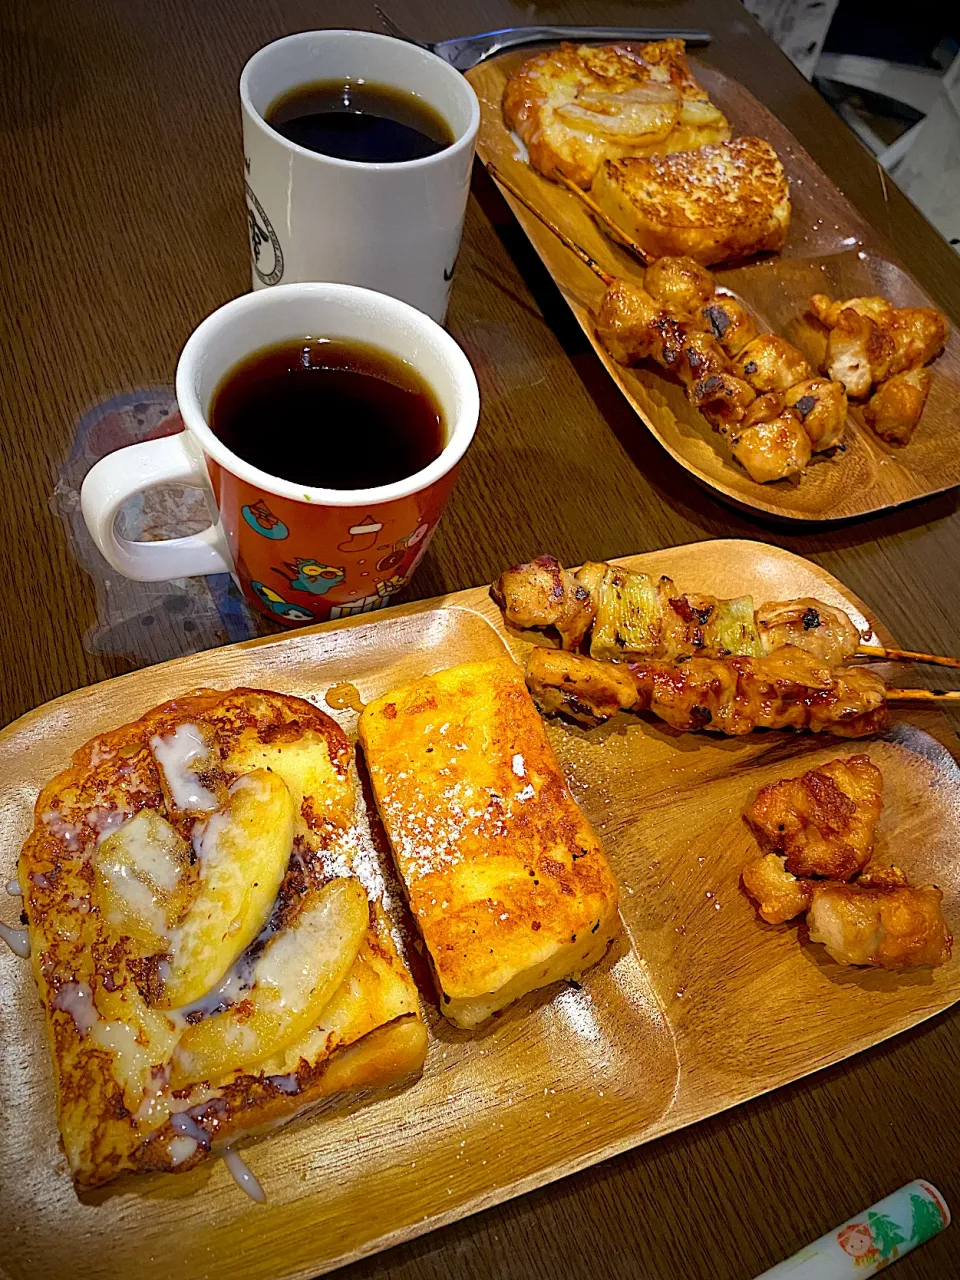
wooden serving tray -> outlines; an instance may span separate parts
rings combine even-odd
[[[937,712],[898,718],[888,738],[863,743],[770,732],[739,739],[679,734],[649,718],[622,716],[591,733],[554,721],[548,730],[576,796],[603,837],[622,889],[623,943],[579,987],[564,984],[527,997],[481,1034],[456,1031],[425,1004],[432,1041],[423,1077],[408,1087],[338,1102],[245,1150],[268,1195],[266,1206],[254,1205],[239,1192],[220,1160],[184,1175],[132,1178],[83,1202],[77,1199],[58,1146],[52,1081],[40,1009],[28,963],[0,949],[0,1239],[0,1272],[16,1277],[206,1277],[239,1280],[309,1277],[514,1196],[836,1062],[942,1011],[960,997],[960,962],[903,976],[838,967],[790,926],[765,927],[738,886],[741,866],[757,849],[739,814],[760,785],[842,754],[866,750],[883,769],[887,787],[877,854],[900,861],[918,881],[942,885],[948,921],[960,929],[960,744]],[[531,637],[509,632],[485,588],[191,656],[71,693],[30,713],[0,733],[0,877],[11,877],[40,786],[90,737],[196,685],[252,685],[302,695],[322,705],[329,686],[350,680],[367,701],[409,677],[508,650],[522,661]],[[889,636],[841,584],[810,562],[761,543],[727,540],[669,549],[620,561],[657,574],[669,572],[684,589],[765,600],[810,594],[847,608],[889,643]],[[15,923],[19,903],[8,898],[0,916]],[[355,730],[355,712],[335,713],[348,732]]]
[[[894,507],[960,485],[960,337],[952,327],[946,349],[933,365],[933,383],[923,416],[911,442],[905,446],[885,445],[864,423],[858,408],[850,412],[842,453],[816,455],[801,477],[759,485],[734,461],[728,446],[687,400],[681,386],[651,362],[632,370],[616,363],[596,337],[594,318],[605,286],[516,200],[502,193],[605,366],[644,423],[678,463],[696,479],[740,506],[790,520],[838,521]],[[712,68],[696,62],[694,74],[731,123],[734,135],[753,134],[767,139],[778,151],[790,181],[793,215],[784,253],[738,267],[714,270],[719,286],[741,299],[767,329],[789,337],[818,365],[826,341],[819,326],[802,318],[808,298],[817,291],[845,297],[882,294],[898,305],[934,305],[896,261],[887,242],[863,219],[783,125],[740,84]],[[477,150],[483,162],[492,161],[537,207],[611,273],[642,282],[642,267],[601,231],[583,204],[568,190],[543,178],[527,164],[521,146],[504,125],[500,103],[506,80],[530,53],[514,52],[482,63],[467,74],[482,105]]]

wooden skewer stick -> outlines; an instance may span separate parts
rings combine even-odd
[[[917,662],[957,669],[960,669],[960,659],[951,657],[877,646],[862,645],[857,648],[855,656],[869,658],[892,661]]]
[[[580,246],[573,241],[558,227],[549,220],[513,183],[502,174],[492,162],[487,162],[486,169],[495,180],[530,212],[591,270],[608,287],[614,283],[616,278],[608,273]]]
[[[926,706],[947,704],[955,706],[960,703],[960,690],[947,691],[939,690],[930,690],[919,688],[888,688],[886,696],[887,702],[898,705]]]
[[[559,174],[560,179],[567,189],[577,196],[582,202],[613,234],[614,238],[627,248],[646,266],[650,265],[654,258],[638,244],[630,239],[626,233],[596,202],[590,195],[565,175]]]

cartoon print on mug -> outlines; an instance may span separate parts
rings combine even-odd
[[[338,586],[345,580],[345,569],[341,566],[332,566],[311,558],[296,557],[293,562],[284,562],[284,568],[274,568],[273,572],[284,578],[293,589],[317,595],[324,595],[334,587]]]
[[[242,516],[246,523],[253,529],[264,537],[275,540],[283,540],[287,538],[289,532],[286,524],[270,510],[265,501],[261,498],[256,502],[242,507]]]
[[[430,528],[429,523],[421,522],[413,532],[397,539],[394,543],[381,544],[376,550],[388,552],[376,562],[377,572],[386,573],[399,569],[407,557],[408,550],[422,542]]]
[[[286,621],[295,622],[309,622],[315,620],[314,615],[308,610],[299,605],[293,604],[287,601],[278,593],[268,586],[259,581],[251,580],[250,586],[253,591],[269,610]]]
[[[348,535],[345,540],[339,543],[337,549],[348,554],[361,554],[376,546],[377,536],[383,528],[383,522],[376,520],[375,515],[369,514],[364,516],[360,522],[351,526],[347,531]]]

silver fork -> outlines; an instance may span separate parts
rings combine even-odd
[[[678,38],[690,45],[705,45],[711,43],[711,32],[696,29],[569,26],[538,26],[510,28],[436,42],[427,42],[415,39],[406,33],[377,5],[376,10],[382,24],[389,34],[435,54],[461,72],[467,71],[485,59],[510,48],[562,40],[589,41],[645,41]]]

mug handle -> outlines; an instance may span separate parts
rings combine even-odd
[[[178,483],[206,490],[212,499],[212,490],[202,453],[185,431],[124,447],[99,460],[85,476],[81,490],[81,508],[85,523],[99,551],[114,570],[131,579],[147,582],[235,572],[219,519],[203,531],[185,537],[153,542],[141,542],[118,537],[114,528],[117,514],[124,501],[138,493],[163,483]]]

